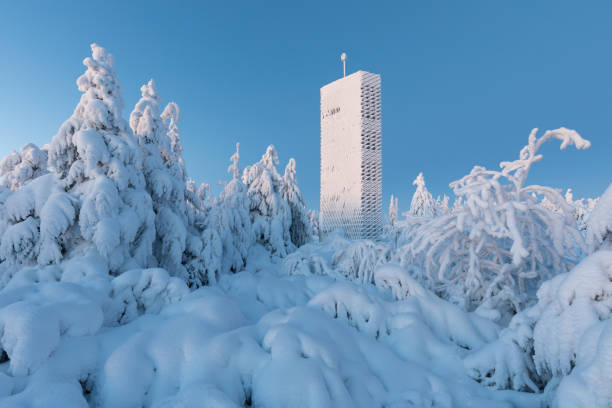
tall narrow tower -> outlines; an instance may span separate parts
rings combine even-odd
[[[321,169],[320,222],[321,232],[325,234],[337,228],[343,229],[347,237],[353,239],[365,238],[374,239],[380,236],[382,229],[382,167],[381,134],[381,79],[379,75],[363,71],[359,71],[335,81],[321,88]]]

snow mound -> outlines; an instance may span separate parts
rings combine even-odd
[[[543,284],[538,293],[538,302],[545,305],[539,318],[534,328],[534,360],[539,373],[556,376],[568,374],[574,366],[580,340],[588,329],[601,321],[609,319],[612,313],[612,251],[603,250],[595,253],[586,258],[569,273],[558,277]]]
[[[178,301],[188,294],[189,290],[183,280],[175,277],[170,277],[164,269],[156,268],[150,269],[135,269],[124,273],[112,280],[112,291],[111,296],[123,306],[118,310],[116,321],[120,324],[128,323],[138,316],[145,313],[159,313],[163,306]]]
[[[465,360],[466,367],[472,377],[488,386],[538,392],[546,386],[547,395],[552,395],[560,382],[558,393],[555,399],[557,406],[607,406],[611,403],[608,378],[612,375],[612,366],[608,357],[612,352],[610,338],[609,322],[612,315],[612,250],[600,250],[587,257],[569,272],[560,275],[544,283],[537,293],[538,301],[535,305],[516,315],[507,328],[503,330],[498,340],[468,356]],[[594,375],[599,379],[592,381]]]
[[[101,327],[104,319],[101,305],[92,300],[91,290],[74,284],[57,282],[26,286],[3,292],[0,308],[0,346],[6,353],[10,361],[10,372],[16,376],[28,375],[38,369],[41,365],[59,345],[62,336],[75,337],[95,334]]]

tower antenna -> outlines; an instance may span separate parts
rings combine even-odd
[[[343,77],[346,77],[346,58],[347,56],[345,52],[344,51],[341,55],[341,60],[343,64]]]

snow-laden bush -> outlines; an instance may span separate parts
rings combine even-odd
[[[47,150],[41,149],[33,143],[29,143],[22,147],[20,153],[14,151],[0,161],[0,185],[13,191],[18,189],[24,185],[29,181],[47,173]]]
[[[332,267],[347,278],[364,283],[374,283],[374,271],[377,266],[388,261],[389,249],[383,245],[377,244],[369,240],[360,240],[349,243],[344,249],[335,252],[332,259]]]
[[[159,112],[159,97],[154,82],[151,80],[141,87],[142,96],[135,106],[130,116],[130,126],[135,135],[142,150],[143,158],[143,167],[147,191],[151,196],[155,218],[155,225],[156,237],[153,243],[153,254],[161,266],[169,270],[173,275],[185,278],[186,274],[185,268],[182,264],[187,239],[185,193],[186,188],[183,170],[175,158],[176,152],[172,150],[170,139]],[[180,150],[180,146],[175,139],[175,150]],[[171,129],[174,134],[177,129]]]
[[[128,323],[144,313],[159,313],[164,306],[180,300],[190,292],[182,279],[169,276],[165,270],[158,268],[150,269],[136,269],[125,272],[111,281],[112,289],[111,296],[120,306],[115,321],[120,324]]]
[[[5,194],[4,203],[1,204],[0,217],[4,219],[4,231],[0,230],[0,259],[15,264],[41,264],[58,263],[63,257],[64,252],[68,249],[66,243],[68,230],[75,222],[78,205],[72,196],[64,192],[54,174],[46,174],[31,181],[14,192]]]
[[[333,276],[334,272],[329,264],[328,260],[320,253],[320,246],[314,243],[303,245],[299,250],[298,250],[290,254],[283,260],[282,269],[285,274],[290,275],[302,275],[306,276],[313,275],[322,275]]]
[[[561,128],[546,132],[540,138],[536,137],[537,128],[530,133],[528,145],[521,150],[519,160],[500,163],[501,171],[488,170],[477,165],[467,176],[450,184],[456,195],[463,199],[463,204],[450,214],[438,216],[410,231],[406,245],[398,250],[396,258],[402,265],[417,263],[424,266],[426,283],[438,293],[469,310],[481,305],[483,309],[505,309],[511,312],[523,309],[529,292],[534,292],[542,281],[558,273],[568,271],[580,257],[585,248],[582,235],[577,229],[572,210],[558,191],[548,187],[534,185],[526,186],[525,181],[531,166],[543,157],[537,151],[543,143],[554,138],[562,140],[561,149],[571,144],[580,149],[588,148],[590,143],[571,130]],[[544,196],[561,210],[558,214],[541,205],[538,196]]]
[[[537,294],[537,303],[515,316],[498,340],[466,358],[466,366],[473,377],[487,385],[499,388],[527,389],[537,392],[547,384],[554,390],[559,381],[570,389],[574,389],[581,376],[593,375],[585,372],[595,373],[602,378],[612,378],[612,366],[604,358],[612,353],[605,329],[612,318],[612,251],[600,250],[586,258],[570,271],[543,283]],[[588,385],[589,392],[574,397],[559,406],[608,406],[612,401],[608,384],[598,380]],[[590,405],[591,397],[598,402],[594,405]],[[563,379],[570,374],[572,379]]]

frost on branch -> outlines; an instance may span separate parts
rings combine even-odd
[[[572,210],[558,191],[549,187],[524,185],[531,166],[542,158],[537,152],[542,143],[552,138],[563,140],[562,148],[572,144],[579,148],[587,148],[590,144],[573,131],[562,128],[554,131],[547,131],[541,138],[536,138],[536,128],[530,133],[528,145],[522,149],[518,160],[500,163],[501,171],[488,170],[477,165],[468,175],[450,185],[463,204],[447,215],[442,215],[422,224],[409,233],[407,244],[398,251],[397,259],[404,265],[416,262],[425,268],[427,284],[437,292],[468,309],[480,306],[483,313],[491,309],[513,312],[522,309],[528,291],[538,287],[539,283],[557,273],[568,271],[575,263],[585,249],[582,235],[577,229]],[[541,205],[539,197],[545,197],[559,209],[557,213]]]

